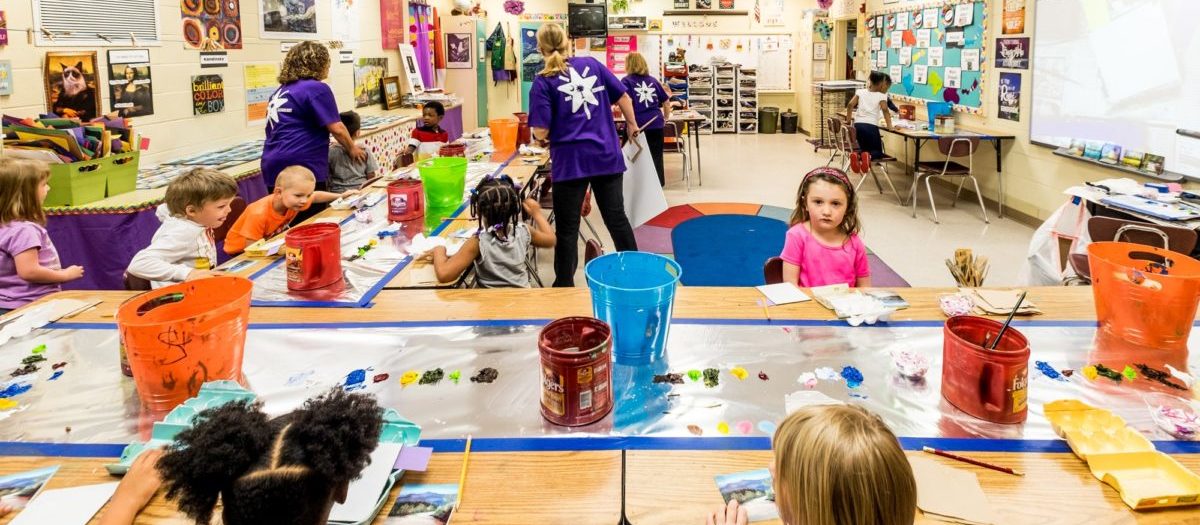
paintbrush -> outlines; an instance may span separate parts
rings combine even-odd
[[[626,450],[622,448],[621,461],[621,516],[618,525],[632,525],[626,514]]]
[[[928,453],[962,462],[997,471],[1019,476],[1024,476],[1024,473],[1010,468],[996,465],[954,454],[930,447],[924,446],[922,450]]]
[[[1010,312],[1005,322],[1002,326],[990,347],[991,350],[995,350],[1003,336],[1009,327],[1017,311],[1018,311],[1026,297],[1027,291],[1023,291],[1016,302],[1013,308]]]

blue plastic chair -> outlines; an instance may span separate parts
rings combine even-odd
[[[735,287],[756,286],[765,284],[763,272],[763,261],[780,254],[788,227],[786,223],[777,219],[754,215],[708,215],[691,219],[677,225],[671,233],[675,260],[683,269],[682,284],[690,286],[726,286]]]

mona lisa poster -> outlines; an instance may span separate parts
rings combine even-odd
[[[149,49],[138,49],[136,50],[108,50],[110,107],[112,111],[122,117],[136,117],[154,114],[150,59]]]

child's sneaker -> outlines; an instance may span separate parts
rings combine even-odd
[[[849,164],[850,168],[853,173],[862,173],[860,170],[858,152],[853,152],[853,151],[849,153]]]
[[[870,172],[871,162],[871,157],[870,153],[866,152],[861,152],[859,165],[863,174]]]

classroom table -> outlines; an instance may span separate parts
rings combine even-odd
[[[1015,135],[996,134],[984,131],[976,131],[959,126],[954,133],[936,133],[928,130],[899,128],[890,128],[881,126],[879,130],[900,136],[904,139],[904,146],[905,164],[915,169],[919,165],[922,146],[928,141],[935,141],[942,138],[955,139],[959,138],[974,139],[991,142],[995,152],[997,177],[998,181],[998,196],[997,201],[1000,219],[1004,217],[1004,190],[1002,164],[1001,142],[1005,140],[1015,140]],[[914,156],[912,164],[908,164],[908,144],[910,140],[914,142]],[[915,198],[916,187],[915,180],[910,192],[909,197],[910,201]]]
[[[451,521],[456,524],[559,523],[613,525],[620,513],[621,445],[582,451],[574,442],[547,440],[546,451],[490,451],[476,439],[460,509]],[[998,524],[1162,523],[1181,524],[1197,522],[1197,507],[1133,513],[1119,499],[1115,490],[1093,478],[1084,463],[1068,452],[989,452],[990,440],[982,440],[969,456],[1025,471],[1027,476],[1017,477],[934,457],[935,461],[976,473],[998,516]],[[250,324],[281,323],[369,322],[398,319],[413,322],[452,322],[456,320],[543,320],[550,317],[591,314],[590,296],[585,288],[515,290],[385,290],[378,296],[375,307],[367,310],[284,308],[254,308]],[[766,450],[730,450],[717,446],[710,449],[666,450],[638,447],[632,439],[628,450],[626,511],[632,524],[701,524],[705,513],[721,502],[713,480],[713,475],[765,467],[772,457]],[[716,288],[680,287],[677,296],[675,318],[763,320],[760,294],[752,288]],[[47,485],[51,489],[112,481],[103,468],[112,458],[46,457],[33,448],[0,459],[0,475],[53,465],[63,466]],[[1037,320],[1089,321],[1095,318],[1090,287],[1049,287],[1030,289],[1029,296],[1046,313]],[[400,484],[457,483],[460,470],[462,442],[445,445],[436,451],[426,472],[406,472]],[[116,308],[133,293],[68,291],[50,298],[100,299],[102,303],[67,320],[72,323],[111,323]],[[941,321],[936,296],[953,290],[917,288],[900,291],[913,307],[896,313],[896,321]],[[771,307],[771,321],[821,322],[833,320],[830,313],[812,302]],[[160,492],[138,518],[138,524],[187,524]],[[1172,456],[1193,471],[1200,471],[1200,454],[1176,454]],[[373,523],[384,524],[389,502]],[[920,515],[917,523],[938,523]]]
[[[687,142],[688,154],[691,157],[694,143],[695,150],[694,156],[696,160],[697,179],[702,182],[702,164],[700,156],[700,134],[698,130],[699,123],[709,120],[696,111],[690,110],[673,110],[670,118],[668,122],[679,124],[684,124],[688,126],[687,136],[693,137]],[[624,117],[615,114],[614,119],[618,124],[624,124]]]

